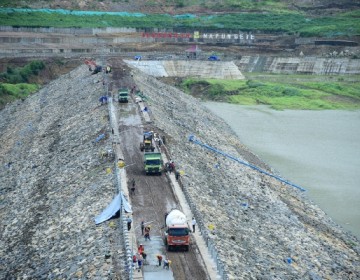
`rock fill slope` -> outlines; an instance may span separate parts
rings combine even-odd
[[[219,258],[224,262],[230,279],[352,279],[360,277],[358,240],[346,233],[338,226],[318,207],[308,200],[306,194],[226,158],[201,147],[188,141],[189,135],[193,135],[201,141],[235,157],[271,171],[268,167],[242,145],[235,135],[224,122],[202,106],[200,101],[134,68],[133,75],[137,85],[147,98],[155,126],[167,136],[167,146],[178,169],[183,171],[185,175],[180,178],[202,218],[198,223],[203,226],[202,231],[207,233],[217,249]]]
[[[107,279],[110,275],[114,279],[123,274],[122,260],[123,254],[118,231],[106,224],[95,226],[94,219],[111,201],[115,194],[115,189],[112,175],[106,172],[111,164],[99,162],[99,154],[102,149],[112,146],[105,137],[101,143],[94,143],[98,136],[109,131],[107,106],[98,106],[98,99],[103,93],[103,85],[99,83],[96,76],[91,76],[86,66],[84,65],[52,82],[37,93],[23,101],[18,101],[8,105],[0,113],[0,156],[1,216],[0,279]]]

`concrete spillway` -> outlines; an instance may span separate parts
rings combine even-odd
[[[140,61],[124,60],[127,64],[138,69],[147,74],[156,77],[189,77],[187,76],[206,78],[233,79],[245,79],[241,72],[235,64],[231,61],[222,62],[220,61],[195,61],[191,60],[165,61]]]

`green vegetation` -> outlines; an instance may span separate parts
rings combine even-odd
[[[38,61],[33,61],[23,67],[12,68],[8,66],[6,72],[0,73],[0,107],[2,107],[7,103],[17,99],[22,99],[26,97],[30,94],[35,92],[39,89],[39,85],[35,84],[29,84],[29,79],[33,76],[38,75],[39,71],[45,68],[44,62]]]
[[[7,26],[52,27],[85,27],[83,28],[106,27],[162,28],[165,26],[169,28],[184,28],[201,31],[211,29],[216,30],[234,30],[270,32],[284,32],[290,34],[298,33],[301,36],[322,36],[355,35],[360,33],[360,21],[356,19],[360,18],[360,11],[355,11],[350,13],[333,15],[332,17],[324,17],[310,18],[300,13],[283,11],[279,12],[259,13],[241,13],[231,14],[194,16],[196,15],[180,16],[174,16],[158,14],[149,15],[141,14],[120,13],[116,14],[106,13],[83,12],[55,10],[43,11],[30,10],[0,9],[0,25]],[[233,1],[234,5],[238,1]]]
[[[24,83],[14,84],[0,83],[0,108],[4,106],[5,104],[13,101],[17,99],[22,99],[26,98],[29,94],[36,92],[39,88],[39,85],[35,84],[28,84]]]
[[[356,109],[360,109],[360,82],[350,82],[346,81],[330,82],[325,81],[308,79],[302,75],[300,80],[298,75],[272,75],[276,81],[265,80],[262,78],[236,81],[232,80],[221,80],[209,79],[205,80],[187,79],[182,84],[182,88],[187,92],[208,100],[221,101],[237,104],[246,105],[252,105],[261,104],[268,105],[272,108],[278,110],[288,109],[321,110],[326,109],[330,110],[337,109],[347,110]]]
[[[1,81],[12,84],[21,83],[26,83],[28,82],[30,77],[38,74],[40,70],[44,69],[45,68],[45,64],[41,61],[33,61],[23,67],[19,68],[17,68],[7,67],[7,68],[6,72],[2,73],[0,73],[0,81]]]

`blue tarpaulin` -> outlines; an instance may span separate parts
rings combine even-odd
[[[105,138],[105,134],[100,134],[96,139],[95,141],[96,143]]]
[[[100,102],[104,104],[107,103],[108,99],[106,96],[101,96],[99,99]]]
[[[123,202],[125,211],[129,213],[132,212],[131,206],[126,199],[123,194],[117,194],[119,195],[115,196],[111,203],[108,206],[102,213],[95,218],[95,223],[98,224],[110,219],[112,217],[121,209],[121,202]]]

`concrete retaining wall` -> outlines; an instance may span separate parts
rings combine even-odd
[[[323,75],[330,74],[360,74],[360,59],[342,58],[328,58],[306,57],[297,57],[293,58],[277,57],[253,56],[243,56],[241,60],[234,62],[242,72],[265,72],[289,74],[293,73],[306,74],[319,74]]]

